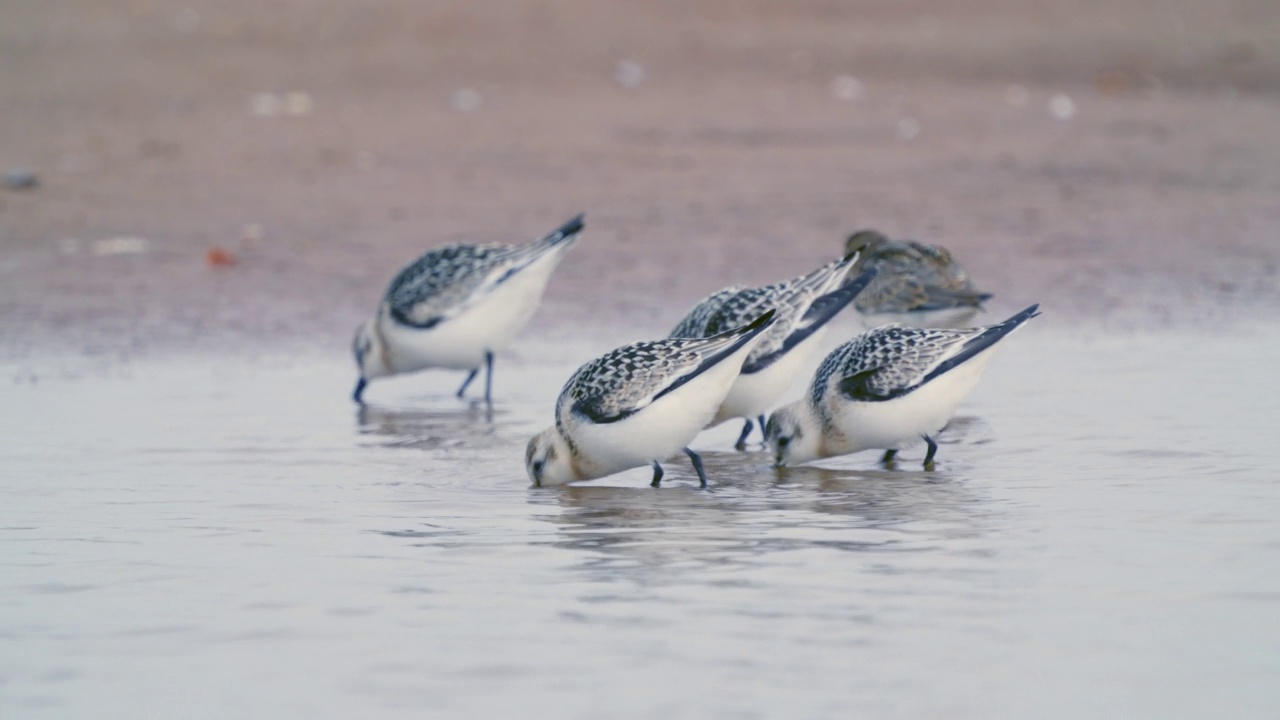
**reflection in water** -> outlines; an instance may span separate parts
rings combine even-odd
[[[683,485],[669,488],[573,486],[529,490],[529,502],[557,508],[541,518],[559,528],[562,537],[551,545],[590,553],[581,566],[604,580],[616,580],[634,568],[674,570],[680,576],[687,570],[780,561],[770,555],[813,549],[873,553],[925,550],[931,542],[979,538],[993,510],[956,478],[942,471],[932,473],[807,467],[774,469],[763,452],[754,454],[704,452],[703,456],[713,485],[705,491]]]
[[[972,416],[957,416],[952,418],[938,435],[936,439],[939,445],[956,444],[980,445],[989,443],[994,440],[994,432],[989,423],[980,417]],[[939,460],[943,459],[940,454]]]
[[[461,447],[489,442],[506,424],[506,412],[502,410],[491,410],[483,402],[475,401],[451,410],[431,410],[361,405],[356,414],[359,434],[381,440],[385,446],[419,449],[437,449]]]
[[[873,717],[1033,717],[1106,716],[1096,698],[1123,698],[1131,716],[1274,716],[1277,702],[1276,574],[1258,571],[1280,563],[1280,484],[1274,479],[1280,446],[1270,440],[1280,376],[1274,372],[1278,333],[1263,347],[1254,337],[1056,338],[1046,326],[997,357],[990,377],[940,439],[946,446],[934,473],[905,460],[895,472],[877,466],[875,452],[777,471],[764,453],[704,452],[712,487],[702,492],[685,458],[667,465],[670,487],[653,490],[643,469],[576,487],[530,489],[522,464],[524,443],[545,424],[562,367],[512,363],[512,388],[490,424],[483,409],[442,396],[369,407],[352,423],[345,362],[307,367],[145,365],[134,375],[3,386],[3,478],[0,482],[0,717],[170,716],[174,698],[266,716],[410,716],[847,717],[852,706]],[[205,692],[225,686],[241,699],[229,706]],[[1194,707],[1168,691],[1185,687]],[[714,694],[720,708],[696,704]]]

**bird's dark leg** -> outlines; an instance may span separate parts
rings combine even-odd
[[[753,420],[747,419],[738,439],[734,446],[737,451],[745,451],[746,447],[746,440],[753,428]]]
[[[707,488],[707,481],[701,457],[697,453],[686,447],[684,451],[689,457],[694,468],[700,480],[700,488]]]
[[[492,389],[493,372],[494,354],[490,351],[486,351],[485,357],[486,365],[485,403],[492,409],[492,397],[491,393]]]
[[[893,464],[897,449],[887,449],[884,453],[881,459],[881,464],[887,466]]]
[[[652,465],[654,470],[654,475],[651,483],[651,487],[658,488],[663,477],[664,472],[660,465],[657,461],[654,461]]]
[[[479,374],[479,368],[472,368],[462,384],[456,392],[456,398],[462,398],[467,388],[474,379]]]
[[[926,443],[928,448],[924,460],[923,465],[926,470],[932,470],[934,467],[934,458],[938,448],[936,443],[929,435],[924,435],[922,436]]]
[[[365,405],[362,398],[365,389],[367,386],[368,382],[363,376],[359,378],[353,391],[352,398],[355,402],[361,405]]]
[[[763,437],[765,432],[766,426],[766,417],[763,413],[757,417],[758,424],[762,437],[762,445],[765,438]]]

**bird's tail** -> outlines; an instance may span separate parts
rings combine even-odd
[[[713,357],[721,358],[736,352],[744,346],[752,343],[775,323],[776,309],[770,309],[751,322],[741,326],[704,339],[703,341],[711,351]]]
[[[1028,320],[1038,315],[1039,304],[1034,304],[1004,321],[984,328],[965,343],[960,350],[932,370],[919,384],[923,384],[963,363],[984,351],[1017,329]]]
[[[540,246],[551,246],[558,245],[564,242],[572,239],[583,230],[585,214],[580,213],[535,243]]]
[[[564,248],[571,244],[584,227],[584,219],[585,215],[580,213],[544,237],[534,242],[514,247],[508,256],[508,267],[499,282],[527,267],[556,248]]]
[[[658,392],[652,399],[654,401],[682,386],[731,356],[749,346],[754,342],[774,323],[776,311],[771,309],[750,323],[704,339],[676,339],[672,342],[696,343],[700,349],[706,352],[698,366]]]
[[[854,252],[839,259],[832,261],[801,277],[796,279],[792,287],[793,291],[808,291],[821,295],[829,293],[837,289],[845,282],[849,275],[849,270],[857,259],[858,253]]]
[[[818,331],[856,298],[859,293],[876,277],[877,270],[873,268],[863,272],[842,287],[818,297],[810,306],[778,347],[765,355],[751,358],[743,367],[743,372],[749,374],[763,370]]]
[[[721,341],[738,337],[752,338],[764,331],[773,324],[776,314],[776,310],[770,309],[749,323],[744,325],[707,338],[707,341]]]

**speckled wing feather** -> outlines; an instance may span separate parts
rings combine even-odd
[[[906,394],[980,353],[1037,314],[1038,304],[997,325],[966,329],[930,329],[910,328],[894,324],[866,331],[830,354],[818,369],[811,389],[813,405],[821,407],[824,395],[836,389],[850,400],[868,402],[890,400]]]
[[[398,322],[420,328],[429,328],[462,311],[478,298],[535,261],[545,253],[571,239],[583,228],[583,215],[578,215],[539,241],[519,246],[505,244],[451,245],[428,252],[397,274],[388,287],[384,300],[389,307],[392,317]]]
[[[922,311],[968,306],[977,307],[992,295],[973,290],[969,276],[946,249],[913,241],[901,242],[886,239],[868,246],[855,265],[855,271],[876,267],[880,276],[856,299],[855,304],[860,312],[871,314],[876,313]]]
[[[401,271],[390,284],[385,299],[395,320],[403,324],[426,328],[432,327],[465,305],[486,282],[489,277],[501,271],[516,248],[510,245],[487,244],[483,245],[455,245],[439,248],[427,253]]]
[[[738,286],[733,286],[719,291],[713,294],[697,304],[686,316],[679,321],[673,330],[669,333],[668,338],[704,338],[716,333],[708,331],[708,325],[722,307],[726,300],[745,288]]]
[[[600,424],[615,422],[626,418],[688,382],[733,353],[770,326],[774,316],[771,312],[740,328],[706,339],[668,339],[635,343],[614,350],[582,366],[565,385],[557,401],[557,427],[568,437],[566,425],[572,415]]]
[[[776,321],[752,350],[744,366],[757,366],[762,358],[775,357],[787,347],[788,340],[802,323],[809,308],[822,293],[839,283],[853,258],[846,258],[829,263],[818,269],[805,275],[762,287],[745,288],[737,287],[721,290],[700,303],[678,324],[668,337],[706,337],[740,327],[770,310],[776,311]]]
[[[774,339],[772,331],[753,349],[743,366],[742,374],[760,373],[821,329],[855,299],[876,276],[877,272],[874,268],[863,272],[835,291],[820,295],[808,302],[802,313],[794,319],[789,330],[780,342],[769,342]]]
[[[940,246],[926,244],[910,239],[907,243],[921,258],[921,264],[925,271],[924,277],[929,284],[954,290],[970,288],[970,281],[966,271],[957,263],[949,250]]]

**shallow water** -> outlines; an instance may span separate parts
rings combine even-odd
[[[699,491],[686,461],[668,463],[669,488],[651,490],[644,469],[571,488],[530,488],[522,469],[524,442],[550,421],[553,398],[573,365],[603,349],[586,342],[518,354],[498,366],[499,407],[493,422],[449,394],[462,377],[441,372],[374,385],[363,415],[347,401],[352,372],[342,357],[224,361],[176,358],[90,368],[80,359],[5,367],[0,422],[0,717],[512,716],[597,717],[1273,717],[1280,708],[1280,487],[1276,439],[1280,329],[1204,335],[1093,336],[1040,323],[1011,339],[942,441],[937,472],[917,472],[909,450],[894,473],[875,467],[875,452],[776,473],[761,454],[726,453],[738,427],[722,427],[700,438],[713,488]]]

